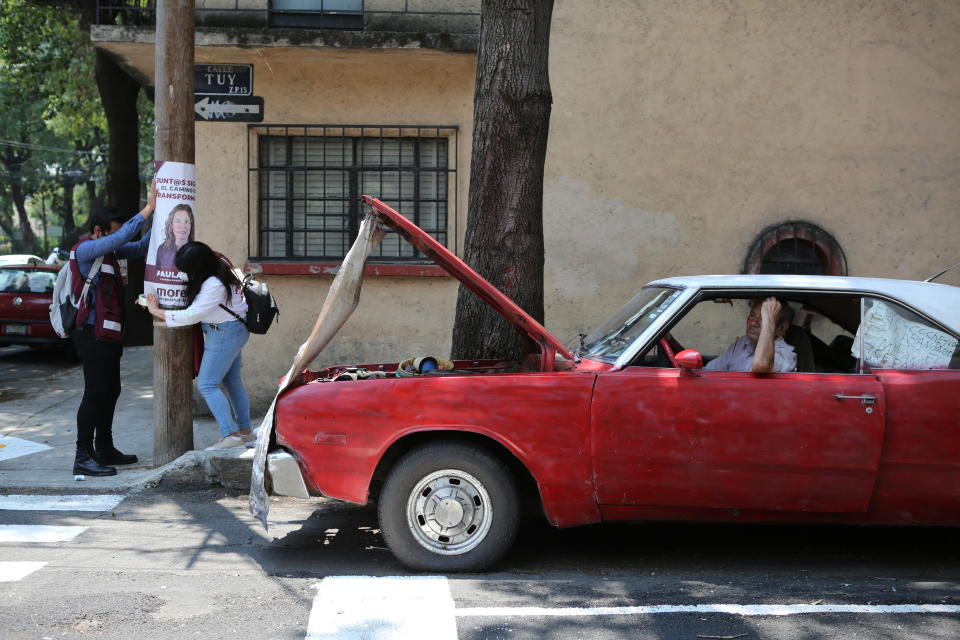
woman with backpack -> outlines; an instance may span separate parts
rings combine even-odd
[[[162,320],[170,327],[184,326],[200,323],[204,336],[204,349],[197,381],[198,388],[220,427],[222,438],[206,450],[224,449],[255,444],[255,437],[250,431],[249,399],[241,377],[241,352],[250,335],[243,321],[247,308],[239,273],[228,259],[202,242],[191,241],[181,247],[175,255],[175,267],[188,276],[185,290],[188,308],[180,310],[162,310],[153,294],[147,294],[147,307],[152,315]],[[221,382],[226,390],[226,394],[220,389]]]

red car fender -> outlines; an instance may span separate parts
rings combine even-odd
[[[592,474],[588,475],[578,491],[551,480],[553,474],[543,463],[550,462],[524,450],[519,443],[492,430],[472,425],[433,425],[415,427],[403,431],[378,452],[377,466],[367,485],[366,502],[373,479],[382,480],[388,474],[392,463],[410,448],[429,441],[441,440],[452,434],[454,438],[462,438],[462,434],[469,434],[468,441],[484,447],[484,438],[488,441],[486,448],[510,465],[510,461],[504,459],[505,454],[511,456],[515,462],[527,472],[535,485],[546,518],[553,526],[566,527],[599,522],[601,518],[600,510],[595,500],[592,478]],[[418,434],[436,434],[432,437],[418,437]],[[520,486],[524,478],[514,478]],[[412,437],[417,441],[405,445]]]

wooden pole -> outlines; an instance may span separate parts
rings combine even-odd
[[[194,128],[194,0],[158,0],[156,12],[155,88],[155,160],[188,163],[193,164],[195,159]],[[192,354],[192,328],[167,328],[162,321],[155,320],[153,329],[154,341],[154,440],[153,465],[159,466],[171,461],[193,447]]]

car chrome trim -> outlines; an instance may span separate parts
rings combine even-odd
[[[268,453],[267,458],[267,473],[270,478],[273,494],[301,498],[310,498],[309,493],[297,460],[288,452],[280,450]]]

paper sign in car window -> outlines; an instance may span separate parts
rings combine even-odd
[[[864,304],[869,305],[852,346],[852,355],[860,357],[860,344],[862,339],[864,363],[873,368],[914,369],[934,369],[947,368],[958,345],[958,340],[946,333],[930,326],[906,310],[899,312],[890,304],[877,300],[867,300]],[[906,313],[920,321],[905,318]]]

